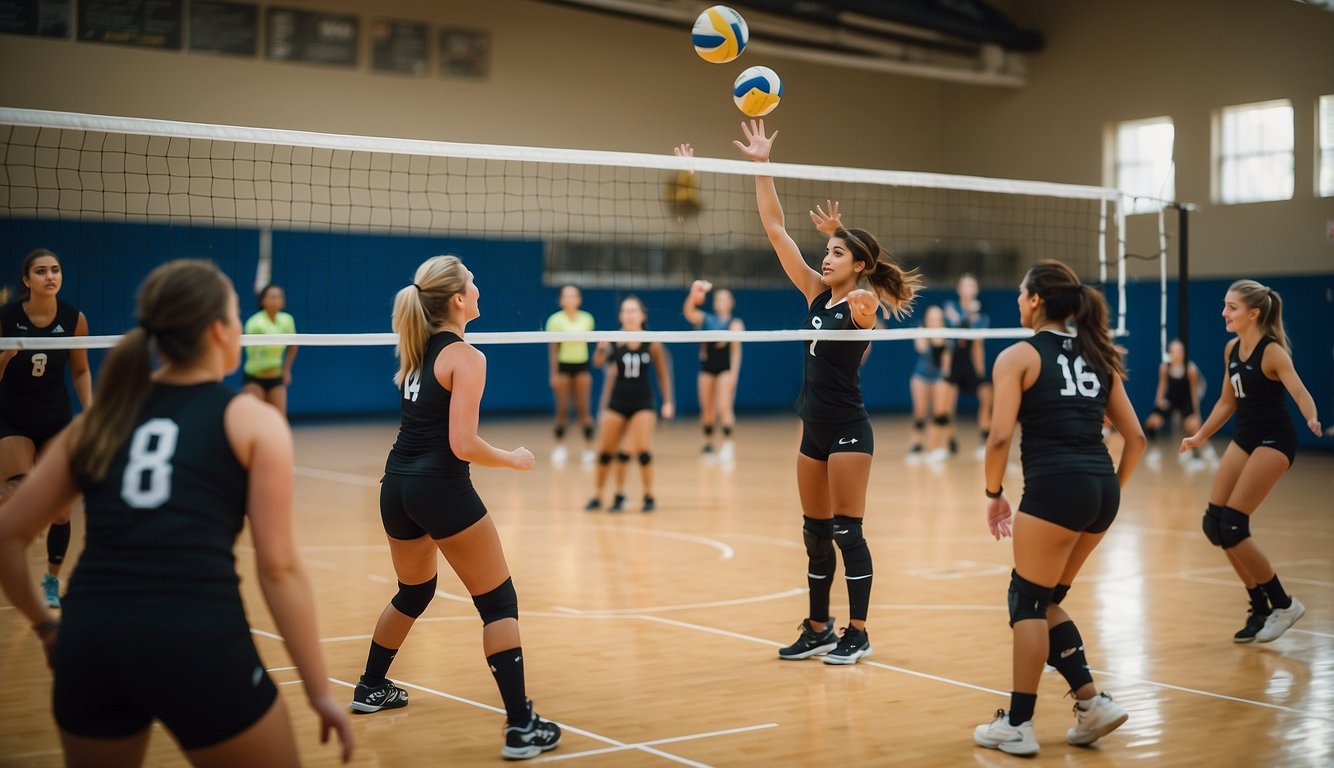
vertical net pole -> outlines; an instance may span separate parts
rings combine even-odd
[[[1118,308],[1117,335],[1122,335],[1126,333],[1126,227],[1124,197],[1118,204],[1116,210],[1118,268]]]
[[[1099,279],[1101,284],[1105,287],[1107,280],[1107,251],[1106,247],[1107,231],[1107,200],[1103,198],[1100,202],[1098,232],[1098,253],[1100,274]]]
[[[1166,265],[1167,251],[1167,240],[1165,226],[1165,207],[1160,207],[1157,214],[1158,228],[1158,242],[1159,248],[1158,257],[1160,277],[1160,350],[1162,361],[1166,362],[1168,358],[1167,346],[1168,342],[1167,327],[1168,308],[1167,303],[1167,269]]]
[[[1190,206],[1186,204],[1177,204],[1178,220],[1178,310],[1179,335],[1186,355],[1185,359],[1189,360],[1189,299],[1188,295],[1189,271],[1189,214]]]

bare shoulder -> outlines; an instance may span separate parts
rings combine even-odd
[[[289,445],[292,439],[289,425],[281,413],[273,406],[252,395],[243,393],[232,398],[224,410],[224,429],[235,454],[243,466],[249,466],[250,452],[258,441],[279,441]]]
[[[446,347],[439,356],[437,360],[445,360],[452,364],[473,365],[484,364],[486,359],[484,354],[476,347],[464,341],[459,341]]]
[[[999,354],[996,360],[995,368],[998,372],[1003,366],[1012,367],[1016,366],[1025,367],[1040,362],[1040,356],[1037,349],[1025,340],[1021,340],[1008,347]]]

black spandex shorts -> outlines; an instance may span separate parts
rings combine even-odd
[[[831,454],[844,452],[873,454],[874,440],[869,418],[862,418],[854,421],[835,424],[818,422],[803,421],[803,431],[799,452],[807,457],[820,461],[827,461]]]
[[[53,706],[56,722],[63,731],[88,739],[121,739],[145,731],[153,720],[160,720],[187,751],[216,745],[244,732],[271,709],[278,692],[258,656],[240,604],[226,616],[209,615],[196,609],[128,615],[101,609],[86,610],[82,602],[67,601],[53,656]]]
[[[975,370],[970,360],[965,359],[956,362],[945,376],[945,381],[957,387],[962,394],[975,395],[978,388],[983,382]]]
[[[249,374],[243,374],[243,386],[253,384],[261,387],[266,393],[274,388],[285,385],[282,377],[270,378],[262,378],[253,376]]]
[[[608,404],[608,410],[612,411],[621,415],[628,420],[637,413],[644,410],[654,411],[655,407],[653,401],[625,402],[620,402],[613,399]]]
[[[590,363],[586,361],[582,363],[558,363],[558,374],[573,376],[582,373],[587,373],[591,371]]]
[[[1019,511],[1077,532],[1101,533],[1108,529],[1119,511],[1120,489],[1116,475],[1098,475],[1083,473],[1065,473],[1026,480],[1023,494],[1019,506]]]
[[[73,418],[67,410],[51,415],[40,411],[30,416],[0,410],[0,438],[15,436],[26,437],[32,441],[37,452],[41,452],[45,444],[58,434]]]
[[[1156,406],[1153,412],[1165,421],[1170,422],[1172,413],[1175,412],[1180,413],[1183,419],[1191,416],[1194,412],[1192,404],[1188,401],[1184,403],[1180,403],[1172,401],[1168,401],[1168,406],[1166,409]]]
[[[1249,455],[1256,449],[1260,447],[1265,447],[1277,450],[1287,458],[1289,467],[1294,463],[1297,450],[1297,436],[1294,430],[1278,430],[1270,432],[1253,433],[1240,431],[1234,434],[1233,442]]]
[[[700,357],[700,372],[716,376],[730,370],[731,353],[730,345],[717,351],[710,350],[702,353]]]
[[[380,506],[383,525],[387,534],[394,539],[412,540],[428,534],[433,540],[447,538],[463,531],[486,516],[487,510],[467,476],[441,477],[385,474],[381,482]]]

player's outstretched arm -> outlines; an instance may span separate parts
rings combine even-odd
[[[764,228],[785,272],[794,285],[800,290],[809,302],[824,290],[820,275],[806,263],[797,246],[785,229],[785,218],[772,176],[756,175],[757,205]],[[763,119],[742,122],[742,131],[747,143],[733,141],[734,145],[747,157],[757,162],[768,162],[777,131],[771,136],[766,135]]]

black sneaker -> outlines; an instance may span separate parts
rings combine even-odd
[[[950,438],[948,443],[949,455],[956,455],[958,452],[958,444],[956,438]]]
[[[779,659],[790,660],[800,660],[827,653],[838,646],[838,636],[833,632],[834,621],[832,616],[825,624],[822,630],[816,631],[811,629],[808,621],[803,620],[800,626],[801,634],[795,643],[778,651]]]
[[[601,509],[601,502],[599,498],[595,497],[588,501],[584,507],[585,511],[597,511]]]
[[[1234,642],[1241,644],[1254,642],[1258,633],[1264,627],[1269,616],[1269,612],[1259,613],[1252,608],[1248,610],[1248,616],[1245,626],[1234,634]]]
[[[872,656],[872,649],[869,640],[869,635],[864,631],[850,626],[845,628],[836,648],[825,655],[823,661],[827,664],[848,665],[856,663],[859,659]]]
[[[528,759],[555,748],[560,742],[561,730],[558,725],[542,718],[533,712],[531,699],[528,703],[529,721],[525,726],[506,725],[503,731],[505,738],[505,744],[502,750],[502,757],[511,760]]]
[[[386,680],[379,685],[371,686],[364,683],[364,675],[354,689],[354,696],[350,708],[353,713],[373,713],[385,709],[390,709],[406,707],[408,703],[408,695],[406,691],[394,685],[392,681]]]
[[[612,504],[607,511],[612,512],[624,512],[626,499],[625,494],[617,493],[614,497]]]
[[[647,495],[644,497],[642,511],[646,513],[653,512],[656,508],[656,503],[654,497]]]

